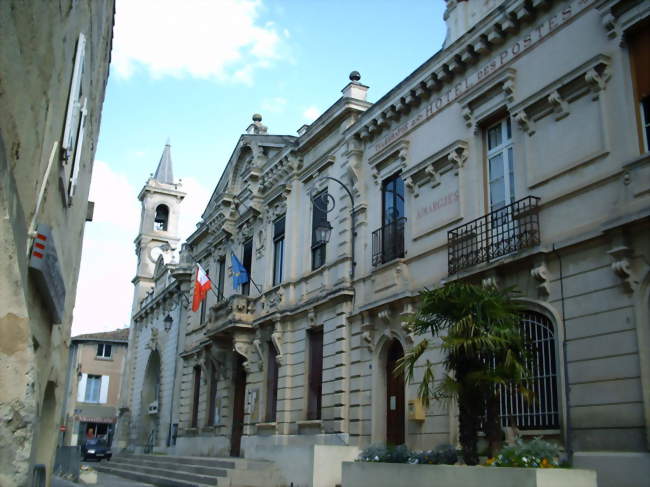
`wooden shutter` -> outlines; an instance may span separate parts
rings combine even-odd
[[[629,35],[628,42],[630,49],[631,61],[637,97],[638,101],[650,95],[650,24],[647,24]]]
[[[87,383],[87,380],[88,374],[84,373],[79,381],[78,388],[77,401],[80,402],[85,402],[85,395]]]
[[[102,375],[101,378],[99,401],[100,404],[106,404],[108,401],[108,397],[109,385],[110,377],[106,375]]]

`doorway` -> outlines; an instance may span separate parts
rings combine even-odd
[[[399,341],[395,339],[389,344],[386,363],[386,379],[387,383],[386,390],[386,440],[387,444],[398,445],[405,443],[405,383],[402,375],[395,375],[393,372],[398,360],[403,357],[404,353],[403,348]]]
[[[245,413],[245,401],[246,373],[244,367],[244,359],[241,355],[237,354],[235,360],[234,380],[233,382],[234,388],[233,413],[230,456],[238,458],[241,454],[241,438],[243,433],[243,429]]]

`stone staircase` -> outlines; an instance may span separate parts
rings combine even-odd
[[[93,463],[92,467],[99,471],[163,487],[283,487],[287,484],[282,481],[273,463],[269,461],[238,458],[190,457],[160,455],[135,454],[122,453],[113,457],[110,462],[105,461]]]

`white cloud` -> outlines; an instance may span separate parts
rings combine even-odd
[[[121,77],[130,77],[138,65],[142,66],[154,77],[169,76],[207,78],[252,84],[254,70],[270,66],[274,62],[288,57],[286,42],[288,31],[268,22],[262,26],[259,22],[259,16],[262,9],[262,0],[140,0],[118,0],[116,11],[115,32],[112,59],[112,66]]]
[[[282,97],[275,97],[271,98],[263,99],[261,106],[263,112],[280,113],[284,111],[287,104],[288,100]]]
[[[307,121],[312,122],[317,119],[320,115],[320,110],[314,106],[310,106],[303,112],[303,116]]]
[[[73,323],[73,334],[107,331],[119,328],[129,323],[133,294],[131,280],[135,274],[137,263],[133,241],[139,229],[141,207],[137,197],[139,188],[129,183],[125,175],[114,170],[104,161],[95,161],[89,199],[95,202],[94,220],[86,224]],[[182,188],[188,194],[181,206],[180,237],[185,240],[195,229],[195,225],[204,209],[210,196],[209,190],[194,178],[184,178]]]

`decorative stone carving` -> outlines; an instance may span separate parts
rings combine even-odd
[[[514,120],[516,121],[520,129],[527,133],[530,137],[535,133],[535,125],[533,121],[529,119],[526,113],[523,110],[513,115]]]
[[[387,307],[377,312],[377,317],[383,321],[387,324],[389,324],[391,320],[392,314],[391,309]]]
[[[498,277],[495,270],[492,270],[485,274],[481,281],[482,286],[485,287],[498,287],[499,283],[498,281]]]
[[[634,273],[631,264],[632,250],[624,244],[618,244],[608,251],[613,260],[611,267],[615,274],[621,278],[624,291],[627,293],[633,293],[638,286],[639,282]]]
[[[467,106],[463,106],[461,114],[467,127],[470,128],[474,125],[474,121],[473,114],[472,110]]]
[[[608,66],[606,66],[600,75],[595,68],[589,69],[585,75],[585,80],[590,87],[592,94],[592,99],[595,100],[599,99],[600,92],[604,90],[606,84],[610,77]]]
[[[531,269],[530,273],[533,278],[538,282],[537,288],[539,297],[545,300],[549,298],[550,292],[550,275],[548,269],[544,260],[538,262],[536,266]]]
[[[373,323],[369,319],[369,312],[361,312],[361,330],[362,332],[361,337],[362,345],[366,347],[371,354],[374,349],[374,332],[375,328]]]
[[[413,332],[411,325],[410,319],[414,312],[413,304],[409,303],[405,303],[400,314],[400,326],[404,333],[407,341],[412,344],[414,341],[415,334]]]
[[[547,101],[551,104],[556,120],[560,120],[565,117],[569,115],[569,105],[567,101],[555,90],[548,96]]]
[[[282,336],[283,332],[280,320],[279,319],[275,321],[273,332],[272,332],[270,337],[272,342],[275,347],[277,353],[276,358],[278,365],[285,365],[286,361],[286,358],[283,352],[283,345]]]
[[[154,351],[158,350],[159,346],[159,333],[158,329],[154,328],[152,328],[150,337],[148,341],[145,346],[148,350]]]
[[[467,149],[461,146],[456,148],[449,153],[447,157],[448,161],[454,165],[455,171],[454,173],[457,175],[459,171],[464,165],[468,157]],[[434,178],[434,182],[433,187],[437,186],[440,182],[439,177],[436,173],[436,178]],[[437,179],[437,185],[435,183]]]
[[[309,327],[313,327],[317,326],[316,320],[316,316],[314,308],[310,308],[307,314],[307,315],[309,326]]]
[[[512,103],[514,100],[515,86],[515,82],[513,77],[508,77],[504,82],[502,86],[503,91],[508,102]]]

